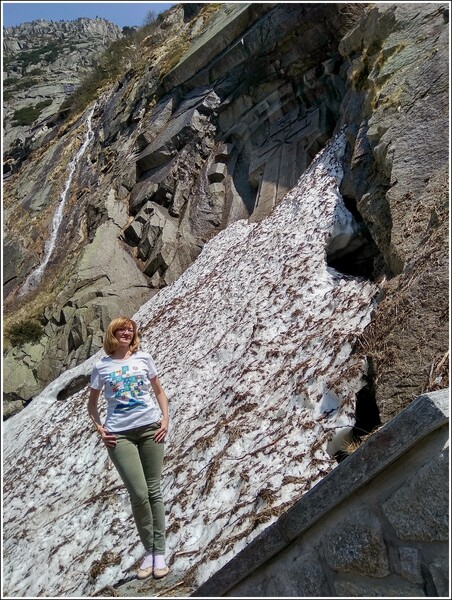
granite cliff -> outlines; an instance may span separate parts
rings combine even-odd
[[[112,42],[123,37],[120,28],[105,19],[98,18],[92,19],[80,18],[74,21],[62,22],[40,20],[3,29],[3,90],[4,109],[3,136],[4,174],[8,174],[30,149],[39,147],[42,135],[55,125],[55,118],[62,103],[72,94]]]
[[[141,555],[125,492],[88,424],[85,411],[87,379],[109,319],[120,312],[136,315],[144,349],[153,352],[171,403],[171,425],[164,472],[164,494],[168,509],[168,558],[179,590],[188,591],[201,584],[338,465],[347,440],[358,438],[401,411],[420,392],[448,387],[448,4],[376,4],[251,4],[177,5],[124,47],[120,75],[102,78],[92,97],[74,93],[74,102],[51,121],[35,147],[29,144],[4,184],[5,237],[5,326],[4,391],[14,410],[27,406],[5,422],[4,590],[13,595],[107,595],[129,580]],[[45,559],[47,571],[32,576],[30,567]]]
[[[5,343],[5,395],[17,410],[62,371],[82,362],[100,348],[102,332],[111,316],[120,312],[134,313],[154,293],[177,280],[198,255],[204,244],[233,222],[244,218],[257,223],[271,212],[335,131],[344,126],[348,142],[341,194],[360,227],[327,251],[329,265],[347,274],[380,282],[382,293],[373,321],[360,341],[370,363],[368,394],[376,398],[383,421],[392,416],[422,390],[447,387],[447,152],[447,5],[378,5],[371,7],[334,4],[179,5],[164,14],[140,40],[130,39],[120,76],[104,82],[84,108],[48,120],[38,140],[25,148],[20,163],[4,184],[5,203],[4,278],[6,331],[38,330],[35,340]],[[52,251],[46,256],[52,223],[70,174],[71,178]],[[25,284],[47,258],[38,283]],[[88,145],[75,164],[70,164],[90,135]],[[102,22],[102,32],[118,34]]]

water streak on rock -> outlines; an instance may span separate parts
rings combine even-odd
[[[21,290],[21,294],[26,294],[37,286],[40,282],[45,269],[51,257],[55,247],[59,229],[63,218],[64,209],[68,196],[69,191],[76,168],[94,135],[92,127],[92,117],[95,109],[94,105],[87,117],[87,129],[84,141],[82,145],[75,156],[69,164],[68,173],[64,189],[60,196],[58,205],[55,211],[52,221],[51,235],[45,246],[45,253],[40,265],[28,276]]]

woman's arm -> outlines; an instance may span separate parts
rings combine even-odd
[[[160,427],[154,435],[155,442],[163,442],[165,438],[168,431],[169,423],[169,413],[168,400],[158,377],[158,376],[151,379],[151,384],[156,398],[163,416],[160,423]]]
[[[97,390],[91,387],[88,402],[88,411],[89,415],[102,439],[102,440],[107,447],[114,447],[116,444],[116,436],[110,433],[102,426],[99,415],[97,405],[100,394],[100,390]]]

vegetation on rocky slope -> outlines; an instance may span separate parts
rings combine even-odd
[[[423,23],[431,33],[420,32],[418,15],[408,6],[370,7],[347,5],[338,11],[328,4],[312,6],[310,15],[299,15],[301,26],[278,5],[269,15],[252,6],[249,17],[256,26],[239,28],[218,46],[211,31],[231,24],[231,16],[222,5],[203,5],[194,19],[184,19],[181,6],[172,8],[163,18],[114,43],[98,63],[102,65],[65,107],[66,118],[34,141],[34,151],[5,185],[5,215],[11,235],[7,253],[18,266],[12,276],[20,280],[40,256],[69,159],[84,133],[83,111],[97,99],[96,134],[87,160],[73,186],[62,241],[40,289],[25,302],[6,294],[7,325],[33,318],[44,324],[49,340],[58,335],[60,356],[83,355],[82,339],[90,346],[91,331],[84,330],[85,312],[97,304],[104,317],[89,315],[96,327],[113,307],[104,296],[105,273],[95,270],[100,283],[71,282],[71,275],[87,249],[105,244],[101,225],[108,223],[117,228],[119,245],[127,258],[133,257],[133,280],[143,279],[154,291],[174,280],[169,267],[183,256],[185,269],[203,244],[231,220],[249,216],[236,210],[238,199],[252,211],[259,193],[268,200],[290,188],[336,127],[347,126],[346,176],[340,190],[369,242],[367,256],[361,253],[360,274],[380,281],[384,293],[373,323],[360,341],[368,359],[373,390],[380,398],[401,398],[401,405],[417,393],[448,385],[445,341],[444,242],[447,236],[447,175],[444,170],[438,123],[445,123],[442,42],[447,15],[441,7],[431,8]],[[302,128],[307,127],[309,154],[292,143]],[[269,153],[280,171],[266,169],[267,192],[259,187]],[[209,57],[197,52],[199,39],[211,49]],[[108,289],[117,297],[116,282],[109,273]],[[72,327],[78,342],[69,344],[65,338]],[[175,231],[185,244],[178,246],[172,237]],[[427,124],[431,139],[418,131]],[[37,76],[30,71],[23,83]],[[352,262],[347,256],[338,268]],[[271,209],[259,206],[262,216]],[[20,248],[25,231],[31,232]],[[70,290],[81,299],[70,299]]]
[[[166,13],[160,13],[156,19],[139,28],[130,30],[125,37],[112,43],[105,51],[89,74],[85,78],[75,92],[65,100],[61,107],[61,111],[79,114],[97,97],[99,90],[117,80],[131,77],[138,78],[143,77],[146,71],[153,72],[161,79],[174,67],[189,48],[194,36],[200,33],[197,29],[193,32],[193,25],[187,24],[181,27],[168,27],[164,17],[173,10],[169,9]],[[206,30],[212,17],[220,8],[220,4],[210,4],[202,7],[198,13],[196,23],[202,22],[202,31]]]

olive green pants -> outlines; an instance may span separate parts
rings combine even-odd
[[[140,538],[147,551],[162,555],[165,553],[165,512],[160,484],[163,463],[164,443],[156,443],[153,438],[154,434],[160,427],[159,422],[151,425],[122,432],[116,434],[116,446],[108,449],[108,453],[122,480],[129,494],[134,517]]]

